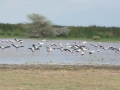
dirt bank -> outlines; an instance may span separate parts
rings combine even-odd
[[[120,70],[120,65],[55,65],[41,64],[29,64],[31,65],[24,64],[18,65],[20,64],[0,64],[0,69],[38,69],[53,70],[74,70],[89,69],[101,69],[116,70]]]

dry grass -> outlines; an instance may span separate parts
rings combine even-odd
[[[120,90],[120,70],[115,70],[97,69],[90,69],[72,70],[50,70],[32,69],[0,69],[0,90]]]

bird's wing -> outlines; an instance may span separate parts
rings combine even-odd
[[[5,48],[10,48],[10,46],[5,46]]]
[[[41,47],[42,47],[42,45],[38,46]]]
[[[23,47],[25,46],[20,46]]]
[[[16,47],[15,43],[14,45],[13,43],[12,46]]]

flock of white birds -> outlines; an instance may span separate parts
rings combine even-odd
[[[59,50],[61,52],[65,52],[69,53],[80,52],[80,53],[82,56],[86,53],[93,54],[94,52],[98,52],[98,53],[102,50],[108,51],[110,50],[115,52],[116,53],[120,53],[120,47],[116,47],[111,45],[109,46],[105,46],[98,42],[95,43],[97,44],[94,44],[90,43],[89,46],[91,46],[91,47],[88,47],[87,43],[88,45],[88,42],[84,41],[83,42],[73,41],[74,42],[70,42],[64,43],[64,46],[63,43],[60,43],[53,42],[49,45],[44,46],[46,47],[46,51],[49,52],[53,53],[51,52],[54,50]],[[3,50],[8,48],[15,47],[18,52],[19,47],[20,48],[28,47],[23,45],[24,44],[21,44],[25,42],[21,39],[14,39],[10,40],[6,39],[4,40],[2,40],[0,46],[0,47],[2,50],[3,53]],[[29,49],[32,51],[32,55],[35,51],[40,51],[41,47],[42,49],[43,47],[45,44],[45,43],[49,42],[49,40],[43,39],[44,40],[40,40],[37,44],[32,43],[30,48],[29,46],[28,49]],[[9,45],[5,45],[5,43],[10,43]],[[93,50],[90,49],[92,46],[93,47]]]

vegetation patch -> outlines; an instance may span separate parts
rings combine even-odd
[[[94,69],[93,66],[80,66],[82,67],[76,66],[61,66],[57,65],[53,66],[41,65],[0,65],[1,66],[0,71],[0,80],[1,82],[0,89],[5,90],[120,90],[120,69],[118,69],[118,66],[114,66],[110,67],[106,66],[100,67],[102,66],[94,66]],[[76,69],[76,67],[79,67],[79,69]],[[37,67],[40,66],[41,66],[41,68]],[[72,67],[72,69],[69,68]],[[3,67],[5,68],[2,68]],[[108,68],[105,68],[106,67]],[[45,69],[42,69],[43,68]],[[109,68],[111,69],[108,69]]]
[[[98,36],[93,36],[93,40],[100,40],[100,37]]]
[[[120,40],[120,28],[118,27],[109,27],[92,25],[90,26],[65,26],[55,25],[49,20],[45,17],[41,15],[33,13],[34,14],[31,14],[27,15],[27,17],[29,21],[29,22],[24,23],[12,24],[6,23],[8,24],[2,23],[0,23],[0,37],[13,37],[36,38],[40,39],[41,38],[50,38],[54,39],[53,38],[57,39],[61,38],[70,39],[82,39],[99,40],[108,40],[106,41],[110,40],[111,41],[112,39],[116,40]]]

